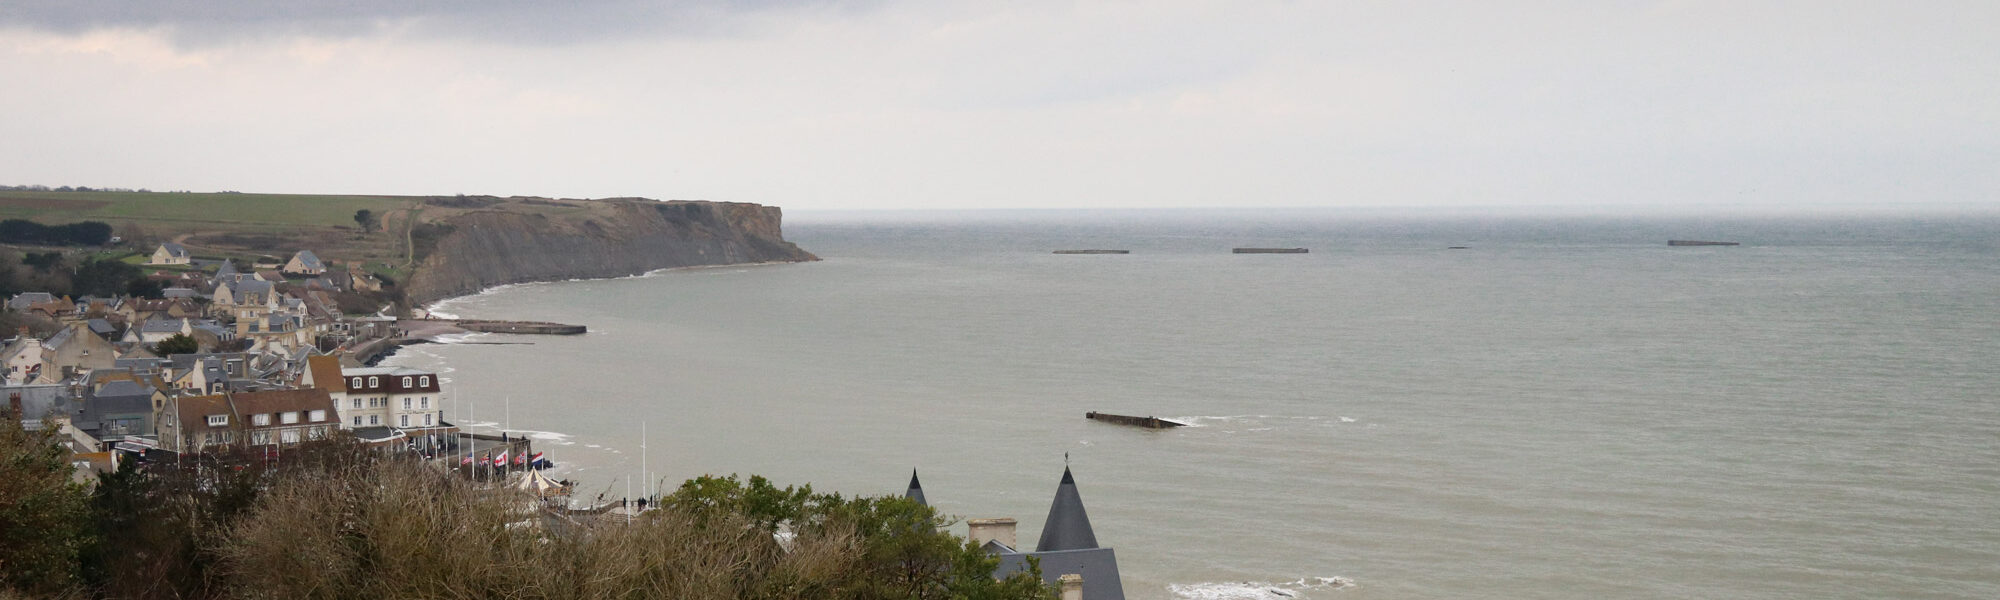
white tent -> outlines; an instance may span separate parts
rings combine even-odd
[[[559,495],[567,493],[567,488],[556,481],[549,478],[538,470],[531,470],[526,473],[518,485],[518,489],[544,497],[552,495]]]

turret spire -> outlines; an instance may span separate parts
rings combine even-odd
[[[1040,552],[1097,548],[1098,544],[1070,470],[1066,467],[1043,528],[1036,550]]]
[[[911,477],[905,497],[914,500],[920,504],[928,505],[918,478],[916,469],[913,468]]]

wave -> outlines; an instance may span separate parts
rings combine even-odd
[[[1312,593],[1329,590],[1337,590],[1356,586],[1353,579],[1339,576],[1301,578],[1295,581],[1279,583],[1265,582],[1208,582],[1184,584],[1169,584],[1168,591],[1176,597],[1192,600],[1274,600],[1288,598],[1310,598]]]
[[[1296,416],[1256,414],[1254,415],[1200,415],[1167,417],[1167,419],[1183,423],[1188,427],[1196,428],[1228,425],[1255,426],[1251,431],[1263,431],[1273,429],[1285,421],[1322,421],[1328,418],[1324,416]],[[1336,419],[1341,423],[1354,423],[1356,419],[1339,415]]]

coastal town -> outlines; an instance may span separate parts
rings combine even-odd
[[[303,248],[285,260],[241,265],[233,259],[201,260],[180,244],[166,241],[145,258],[146,280],[160,284],[159,296],[68,297],[30,290],[8,297],[4,309],[19,326],[0,351],[5,377],[0,393],[27,428],[56,427],[73,455],[77,481],[90,481],[92,474],[116,472],[122,463],[201,454],[222,448],[267,450],[273,454],[301,443],[346,433],[370,448],[485,469],[526,470],[550,464],[525,441],[502,432],[475,435],[446,419],[444,382],[435,372],[372,365],[395,347],[441,334],[468,331],[452,321],[400,319],[383,314],[344,314],[336,294],[382,292],[383,280],[351,263],[333,263]],[[469,327],[528,332],[557,325],[476,322]]]
[[[250,468],[270,472],[285,460],[312,462],[315,452],[352,447],[390,465],[384,473],[411,466],[464,479],[487,500],[502,499],[497,511],[539,530],[576,531],[631,521],[674,500],[662,495],[572,501],[574,484],[545,474],[554,463],[527,438],[502,429],[479,432],[448,419],[445,382],[438,372],[376,363],[397,347],[455,333],[576,334],[584,327],[551,323],[486,321],[391,316],[388,305],[368,315],[343,311],[341,294],[382,293],[385,281],[354,263],[333,263],[303,249],[281,262],[197,258],[183,245],[165,241],[144,258],[144,277],[159,293],[72,297],[44,291],[23,291],[7,297],[3,315],[17,330],[0,350],[6,401],[0,414],[61,443],[74,485],[88,489],[145,467],[219,485],[217,476]],[[1123,599],[1115,553],[1098,544],[1071,473],[1065,467],[1038,544],[1018,547],[1012,518],[971,519],[961,545],[993,562],[991,585],[1008,585],[1024,596],[1088,600]],[[734,487],[737,480],[704,477],[689,481],[676,495],[700,498],[717,482]],[[915,472],[902,498],[928,506]],[[770,538],[795,548],[798,533],[785,530]],[[812,497],[788,489],[778,495],[796,504]],[[757,494],[761,480],[753,477],[745,494]],[[349,445],[314,444],[339,439]],[[346,470],[326,477],[353,477]]]

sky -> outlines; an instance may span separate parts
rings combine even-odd
[[[0,183],[279,193],[472,194],[729,200],[809,210],[1192,207],[2000,207],[2000,2],[1682,1],[1487,2],[1195,1],[1098,2],[808,1],[671,2],[510,0],[287,2],[252,0],[0,0]]]

